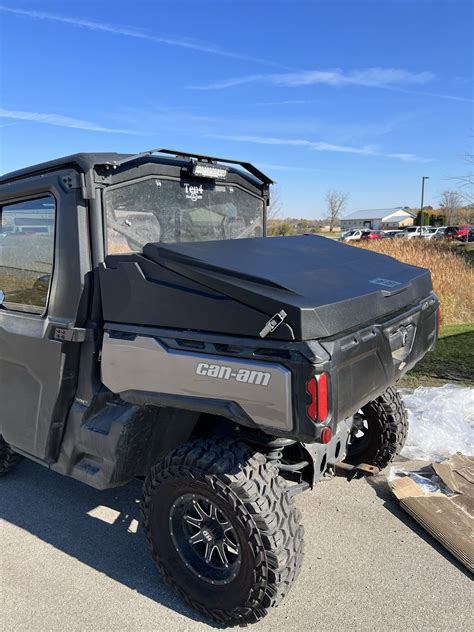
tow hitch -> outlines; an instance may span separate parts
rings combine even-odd
[[[362,463],[357,465],[352,465],[344,462],[340,462],[336,464],[336,472],[341,474],[346,475],[348,481],[365,476],[372,476],[377,474],[380,472],[380,468],[366,463]]]

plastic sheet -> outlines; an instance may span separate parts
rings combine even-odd
[[[387,477],[389,483],[400,477],[408,476],[422,489],[425,494],[432,493],[442,493],[449,497],[455,495],[447,488],[436,474],[431,474],[409,471],[393,466],[389,470]]]
[[[408,411],[410,425],[407,440],[401,455],[413,459],[424,459],[432,461],[439,461],[458,451],[466,455],[474,455],[474,389],[448,384],[442,387],[419,387],[414,391],[402,390],[401,393]]]

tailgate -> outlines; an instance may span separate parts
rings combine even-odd
[[[331,367],[330,372],[333,397],[333,418],[339,420],[349,417],[364,405],[378,396],[418,362],[426,353],[434,347],[437,338],[438,300],[435,294],[431,293],[429,297],[408,311],[343,337],[330,340],[321,341],[321,345],[327,350],[331,357]]]

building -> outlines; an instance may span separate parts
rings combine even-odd
[[[49,216],[48,217],[30,216],[23,214],[23,216],[13,218],[13,232],[18,233],[45,233],[49,235],[54,234],[55,220]]]
[[[364,228],[376,230],[393,229],[399,229],[414,225],[416,215],[405,207],[398,207],[394,208],[361,210],[355,212],[344,218],[340,222],[342,231],[360,228]]]

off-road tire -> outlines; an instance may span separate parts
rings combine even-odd
[[[11,470],[15,467],[22,457],[11,449],[8,443],[7,444],[0,434],[0,477],[5,475]]]
[[[143,529],[153,558],[164,579],[191,606],[205,615],[227,625],[246,624],[258,621],[273,607],[277,606],[288,592],[299,572],[303,556],[303,528],[301,524],[301,515],[288,494],[286,483],[262,454],[256,453],[245,444],[231,439],[214,437],[194,441],[179,447],[154,466],[144,484],[142,505]],[[194,492],[208,495],[211,500],[222,507],[235,527],[241,548],[242,561],[238,574],[225,585],[216,586],[199,578],[186,567],[173,542],[169,525],[170,509],[178,496]]]
[[[408,418],[406,409],[402,399],[396,388],[390,386],[376,399],[370,402],[362,408],[362,416],[367,422],[367,434],[363,449],[357,449],[357,442],[349,446],[346,461],[351,464],[357,465],[361,463],[367,463],[383,469],[398,455],[404,446],[408,430]]]

